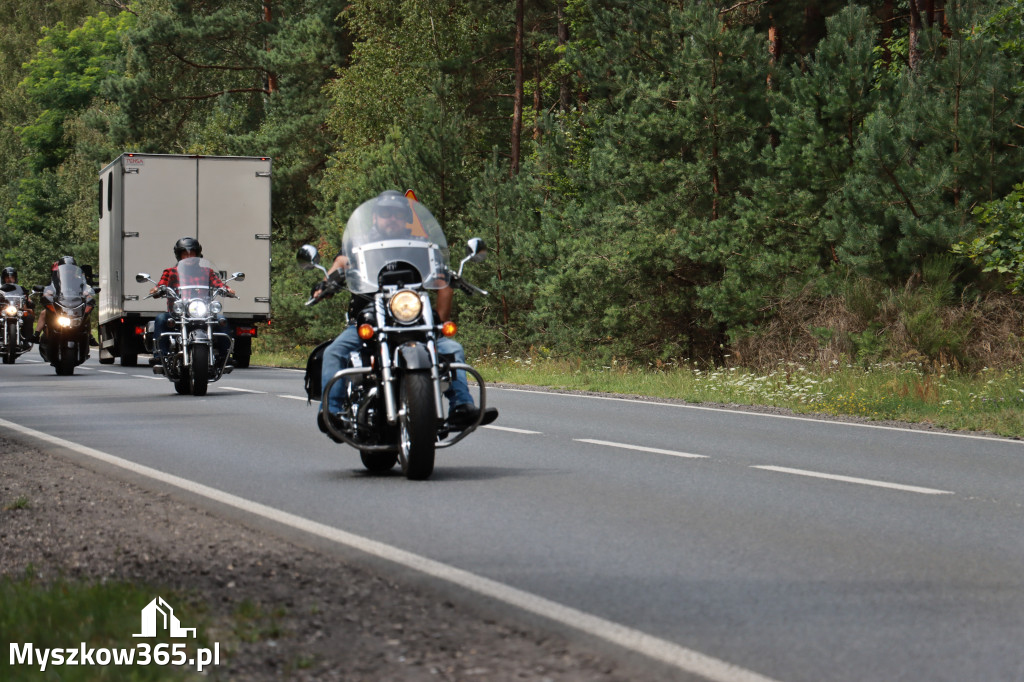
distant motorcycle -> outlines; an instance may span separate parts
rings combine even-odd
[[[312,305],[347,286],[350,292],[369,300],[355,321],[362,348],[350,356],[349,367],[338,372],[321,388],[319,355],[326,343],[315,349],[307,366],[307,394],[327,407],[331,387],[341,380],[346,385],[341,414],[323,418],[330,436],[359,450],[365,469],[376,473],[390,470],[398,462],[407,479],[420,480],[428,478],[434,470],[436,448],[449,448],[479,427],[486,411],[485,384],[480,374],[472,367],[437,352],[437,339],[456,333],[454,323],[442,323],[435,318],[427,292],[448,286],[483,295],[487,293],[462,279],[462,266],[469,261],[483,261],[487,251],[482,239],[469,239],[466,256],[457,273],[448,268],[448,249],[439,223],[421,203],[414,203],[412,219],[423,237],[379,241],[368,228],[372,201],[359,206],[349,219],[343,239],[350,265],[331,274],[306,305]],[[443,395],[458,370],[474,376],[479,387],[480,416],[475,423],[456,428],[445,419]],[[301,267],[327,273],[314,246],[303,245],[296,256]]]
[[[153,365],[154,373],[166,376],[174,385],[177,393],[203,396],[207,394],[208,385],[234,370],[227,362],[231,352],[233,338],[231,334],[220,331],[222,304],[215,299],[219,296],[231,296],[226,289],[210,286],[210,272],[217,272],[212,263],[204,258],[187,258],[177,262],[178,289],[162,286],[153,297],[168,297],[172,300],[171,319],[167,329],[154,329],[155,322],[150,323],[150,333],[145,336],[146,352],[156,352],[161,336],[168,342],[169,351],[160,364]],[[218,337],[227,344],[227,350],[220,359],[214,357],[215,341]],[[138,273],[135,281],[155,283],[147,273]],[[237,272],[224,282],[244,281],[245,273]]]
[[[74,368],[90,357],[90,316],[95,304],[95,295],[98,290],[91,287],[82,268],[75,264],[61,264],[53,271],[51,284],[47,286],[34,285],[33,290],[41,294],[45,309],[45,321],[38,344],[41,357],[55,368],[57,375],[65,376],[74,374]]]
[[[3,364],[13,364],[18,357],[31,349],[32,343],[28,340],[25,328],[25,318],[30,314],[28,306],[29,301],[28,292],[22,287],[16,284],[9,283],[0,286],[0,315],[3,327],[0,333],[0,356]]]

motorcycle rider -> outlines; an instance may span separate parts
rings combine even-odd
[[[59,267],[63,265],[78,265],[72,256],[62,256],[51,265],[51,283],[44,288],[43,293],[44,299],[53,300],[55,296],[60,283]],[[44,306],[39,316],[36,328],[34,339],[38,342],[46,327],[47,310]],[[89,321],[88,316],[94,306],[90,304],[85,307],[84,314]]]
[[[373,210],[373,239],[421,239],[426,238],[414,234],[410,227],[413,222],[412,210],[407,197],[397,190],[387,190],[378,195]],[[322,385],[326,385],[336,372],[348,367],[350,355],[362,347],[355,323],[358,312],[372,302],[371,297],[353,293],[349,308],[349,324],[325,350],[322,363]],[[453,429],[460,430],[476,422],[480,412],[473,400],[464,371],[458,371],[445,395],[449,402],[449,424]],[[318,415],[318,425],[321,431],[329,434],[323,422],[323,409],[328,409],[333,416],[341,411],[341,402],[344,391],[344,381],[338,381],[332,388],[327,407],[322,405]],[[437,354],[454,356],[455,362],[465,363],[465,354],[462,345],[446,336],[435,341]],[[447,285],[437,291],[437,313],[441,322],[449,322],[452,310],[453,290]],[[348,260],[342,249],[333,262],[328,275],[347,266]],[[482,424],[492,423],[498,416],[496,408],[486,408]],[[316,285],[321,290],[326,281]]]
[[[0,271],[0,301],[4,300],[3,294],[10,294],[23,297],[23,309],[25,313],[23,320],[21,344],[26,347],[30,346],[33,338],[32,329],[34,318],[34,305],[29,296],[29,292],[17,283],[18,277],[16,268],[9,266]]]
[[[154,332],[157,348],[152,356],[160,362],[168,354],[170,341],[159,332],[167,329],[171,316],[173,302],[168,300],[167,311],[158,315],[154,324]],[[217,335],[213,339],[215,364],[220,364],[230,348],[230,337],[232,330],[224,317],[219,318],[215,331],[227,336]],[[176,261],[194,257],[203,258],[202,245],[195,239],[187,236],[178,239],[173,248]],[[159,297],[159,287],[164,286],[177,290],[179,286],[177,264],[164,270],[158,284],[149,290],[150,296]],[[192,284],[208,285],[213,289],[225,289],[231,297],[236,296],[235,291],[224,283],[211,268],[203,267],[208,280],[203,282],[193,282]]]

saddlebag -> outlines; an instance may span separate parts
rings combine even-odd
[[[308,401],[320,401],[322,396],[322,368],[323,356],[326,349],[333,341],[333,338],[316,346],[310,354],[307,361],[304,383]]]

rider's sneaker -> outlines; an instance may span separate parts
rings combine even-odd
[[[472,404],[467,403],[453,407],[449,415],[449,423],[451,427],[457,430],[462,430],[474,424],[479,416],[480,412],[479,408]],[[483,417],[480,424],[481,426],[489,424],[495,421],[498,416],[498,409],[491,407],[485,409]]]

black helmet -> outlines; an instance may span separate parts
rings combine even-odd
[[[57,261],[57,266],[64,265],[76,265],[74,258],[70,256],[61,256]]]
[[[5,267],[0,274],[0,282],[10,277],[17,283],[17,270],[13,267]]]
[[[397,209],[401,211],[406,223],[411,223],[413,219],[412,212],[408,199],[400,191],[394,190],[387,190],[378,195],[375,201],[374,208],[375,213],[378,209],[385,208],[390,208]]]
[[[198,257],[202,257],[202,246],[195,238],[185,236],[179,239],[174,246],[174,254],[177,260],[181,260],[182,254],[186,251],[193,251]]]

